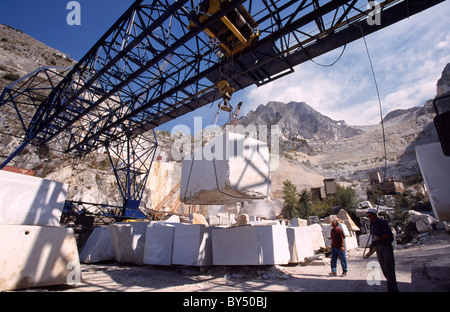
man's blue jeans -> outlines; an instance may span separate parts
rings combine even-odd
[[[331,266],[332,272],[337,273],[337,259],[339,258],[343,271],[343,272],[347,272],[347,266],[346,255],[345,251],[342,251],[341,248],[331,248]]]

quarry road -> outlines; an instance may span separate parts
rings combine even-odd
[[[307,265],[265,266],[219,266],[203,268],[173,266],[169,267],[125,265],[112,263],[81,265],[82,281],[76,286],[51,288],[50,291],[78,292],[144,292],[148,291],[177,292],[250,292],[256,291],[287,292],[386,292],[386,282],[377,263],[376,255],[372,255],[369,259],[363,259],[363,247],[348,251],[347,256],[349,272],[347,276],[341,278],[340,265],[338,261],[338,277],[329,277],[330,268],[329,263],[330,259],[316,260]],[[429,245],[418,245],[408,248],[395,250],[396,268],[398,287],[401,292],[450,292],[450,242]]]

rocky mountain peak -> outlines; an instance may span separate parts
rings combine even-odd
[[[245,126],[251,124],[279,125],[281,133],[281,140],[305,139],[326,140],[337,140],[347,138],[361,133],[361,130],[347,125],[344,121],[336,121],[320,113],[304,102],[293,102],[285,103],[273,101],[269,101],[266,105],[259,105],[255,111],[251,111],[244,117],[239,120],[239,123]]]

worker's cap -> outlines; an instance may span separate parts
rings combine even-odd
[[[372,214],[377,215],[377,213],[376,209],[372,208],[369,208],[367,212],[367,213],[371,213]]]

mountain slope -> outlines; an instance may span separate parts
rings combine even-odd
[[[279,137],[283,140],[302,139],[331,140],[336,140],[351,137],[362,132],[361,130],[347,125],[344,121],[336,121],[319,113],[306,103],[302,102],[290,102],[286,104],[279,102],[268,101],[267,105],[260,105],[255,111],[251,111],[244,117],[239,120],[239,124],[246,126],[250,124],[255,124],[278,125],[281,132]]]
[[[335,178],[341,181],[362,181],[367,180],[369,171],[376,170],[383,174],[385,168],[383,134],[381,124],[362,126],[354,126],[348,125],[343,121],[336,121],[321,114],[305,103],[292,102],[288,103],[274,102],[269,101],[266,105],[260,105],[255,111],[251,111],[238,122],[246,127],[250,124],[278,125],[280,129],[280,164],[278,169],[272,173],[272,196],[277,197],[281,195],[282,183],[285,179],[291,180],[299,189],[322,185],[323,178]],[[420,173],[415,154],[415,147],[419,145],[437,142],[438,138],[433,122],[435,114],[431,100],[420,107],[413,107],[409,109],[400,109],[392,111],[385,116],[384,121],[386,153],[387,157],[386,176],[401,180],[409,176]],[[450,90],[450,63],[443,71],[441,77],[437,83],[437,95]]]

